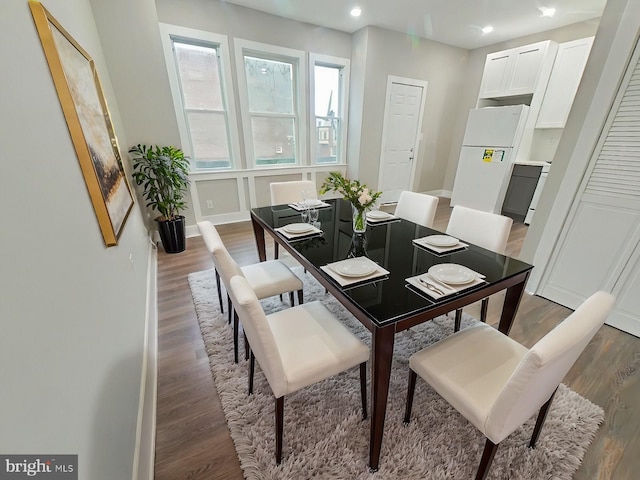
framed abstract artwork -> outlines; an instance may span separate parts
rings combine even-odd
[[[116,245],[134,202],[134,197],[126,177],[109,112],[93,60],[89,55],[39,2],[30,1],[29,5],[61,105],[88,191],[106,246]]]

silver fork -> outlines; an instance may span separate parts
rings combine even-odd
[[[420,283],[426,286],[426,288],[442,296],[446,295],[445,294],[444,292],[436,287],[430,283],[427,282],[421,278],[418,279]]]

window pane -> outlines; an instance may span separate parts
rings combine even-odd
[[[295,152],[296,148],[295,143],[294,127],[295,123],[293,118],[251,117],[256,165],[289,164],[296,164]]]
[[[319,164],[337,163],[341,160],[339,154],[341,145],[340,130],[341,123],[339,115],[341,77],[340,79],[341,67],[331,67],[314,65],[314,87],[316,122],[316,129],[315,162]]]
[[[316,115],[329,117],[338,115],[339,96],[340,92],[339,88],[340,84],[340,69],[335,67],[328,67],[315,65],[314,69],[315,97],[315,111]]]
[[[216,48],[174,42],[175,50],[183,96],[185,109],[206,109],[223,111],[223,107],[218,60]]]
[[[289,63],[244,56],[249,102],[249,110],[253,113],[272,113],[293,114],[293,65]]]
[[[337,154],[339,142],[340,120],[336,118],[324,117],[316,117],[316,163],[320,164],[337,163]]]
[[[192,142],[193,153],[192,164],[197,168],[225,168],[230,166],[230,158],[227,137],[226,121],[224,113],[211,113],[189,112],[187,114],[188,124]]]

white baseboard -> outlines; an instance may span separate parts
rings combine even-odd
[[[132,480],[154,480],[156,422],[157,398],[157,341],[158,323],[157,300],[157,249],[150,247],[149,252],[147,279],[147,308],[145,322],[145,329],[139,402],[132,476]]]
[[[432,190],[434,191],[423,192],[431,195],[440,197],[451,198],[452,192],[453,191],[445,190]]]
[[[234,223],[246,221],[250,221],[250,212],[236,212],[229,214],[225,214],[202,217],[201,221],[209,221],[215,225]],[[197,224],[186,226],[185,233],[187,238],[198,236],[200,236],[200,233]]]

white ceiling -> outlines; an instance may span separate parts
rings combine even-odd
[[[291,19],[351,33],[370,25],[410,34],[467,49],[473,49],[527,35],[599,17],[603,11],[607,0],[223,0],[228,2]],[[542,17],[539,7],[555,7],[556,11],[554,18]],[[351,17],[349,12],[356,4],[362,8],[362,15],[358,18]],[[491,24],[494,28],[493,33],[483,34],[481,28]]]

